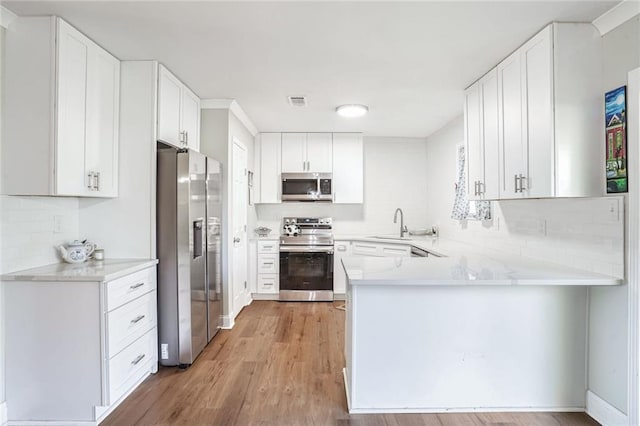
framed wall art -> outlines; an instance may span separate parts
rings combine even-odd
[[[626,85],[605,93],[606,158],[606,169],[607,193],[619,193],[628,191],[627,154],[626,127]]]

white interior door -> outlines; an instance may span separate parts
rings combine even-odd
[[[232,303],[234,315],[237,315],[245,304],[248,298],[247,281],[247,177],[247,149],[235,139],[233,143],[232,171],[233,175],[232,192],[232,219],[233,233],[232,248],[233,252],[232,257],[233,267],[232,292]]]

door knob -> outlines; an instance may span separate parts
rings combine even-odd
[[[239,237],[235,237],[233,240],[234,243],[238,243],[240,242],[240,238]]]

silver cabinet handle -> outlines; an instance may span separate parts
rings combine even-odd
[[[514,192],[517,193],[519,192],[518,181],[519,180],[518,175],[514,175]]]
[[[93,180],[94,174],[93,172],[88,172],[87,174],[88,180],[87,187],[89,190],[93,190],[94,188]]]
[[[519,176],[520,186],[520,190],[521,194],[525,190],[527,189],[524,184],[524,181],[528,178],[520,174]]]
[[[188,145],[188,131],[185,131],[185,145]]]
[[[263,265],[272,265],[275,263],[273,262],[262,262]]]
[[[180,131],[179,134],[179,143],[184,146],[186,142],[186,131]]]
[[[484,183],[482,181],[478,181],[478,195],[481,196],[485,192],[483,188],[484,187]]]
[[[146,283],[142,282],[140,282],[130,286],[130,290],[131,289],[133,290],[143,286]]]
[[[139,354],[131,363],[132,365],[136,365],[145,358],[145,354]]]
[[[100,189],[100,172],[96,172],[94,176],[95,176],[94,185],[94,190],[99,191]]]
[[[477,196],[478,194],[477,185],[478,181],[474,181],[474,195]]]
[[[134,324],[138,323],[140,321],[145,318],[145,315],[140,315],[130,321],[132,322],[130,323]]]
[[[310,161],[307,161],[307,171],[311,170],[310,169]]]

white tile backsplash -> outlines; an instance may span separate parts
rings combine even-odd
[[[2,255],[0,262],[0,272],[4,273],[60,262],[55,246],[83,236],[79,235],[79,207],[78,198],[4,196],[0,196],[0,242]]]

